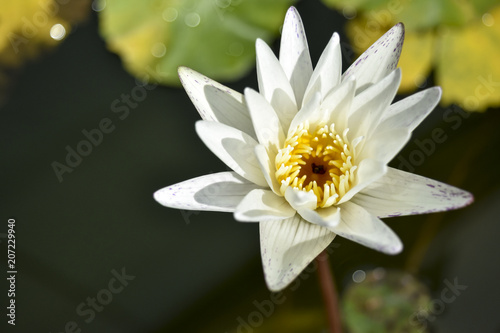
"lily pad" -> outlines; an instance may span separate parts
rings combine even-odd
[[[500,6],[497,1],[489,0],[474,1],[470,0],[459,1],[449,0],[421,0],[417,1],[407,0],[396,1],[391,0],[377,1],[372,4],[376,7],[369,9],[364,0],[357,0],[351,3],[344,0],[323,0],[324,3],[351,15],[346,27],[346,32],[350,39],[355,52],[359,54],[396,23],[403,22],[406,30],[405,39],[399,63],[403,74],[399,93],[409,93],[418,88],[423,88],[427,78],[434,68],[434,82],[443,88],[442,105],[458,104],[468,111],[481,111],[500,105],[500,67],[496,66],[500,57]]]
[[[347,8],[359,10],[370,10],[379,8],[388,2],[385,0],[323,0],[323,3],[328,6],[335,8]]]
[[[353,275],[358,282],[351,285],[346,290],[342,300],[343,320],[350,333],[375,333],[396,332],[421,333],[426,332],[425,316],[421,315],[423,309],[427,309],[430,299],[430,295],[427,288],[411,275],[397,271],[387,271],[380,268],[364,273]],[[362,275],[364,279],[357,279]]]
[[[258,37],[268,42],[277,35],[287,8],[294,2],[290,0],[254,0],[250,1],[236,0],[146,0],[142,1],[126,0],[107,0],[103,9],[100,13],[100,31],[110,50],[118,54],[127,70],[140,79],[170,85],[178,85],[177,68],[181,66],[189,67],[216,80],[234,80],[246,73],[255,63],[255,41]]]
[[[433,60],[436,41],[435,35],[430,31],[426,31],[421,33],[407,34],[403,46],[403,48],[399,62],[399,66],[403,69],[403,75],[399,91],[403,93],[413,91],[416,87],[420,87],[425,83],[428,74],[432,69],[434,58]]]
[[[480,20],[466,29],[449,29],[442,33],[437,63],[436,78],[437,83],[443,87],[442,102],[446,104],[455,102],[468,111],[485,111],[489,106],[500,106],[500,69],[498,62],[500,58],[500,6],[490,13],[492,25]]]
[[[400,21],[404,23],[408,30],[413,31],[421,31],[424,29],[431,29],[443,24],[453,26],[460,26],[465,24],[474,17],[474,9],[466,2],[459,2],[452,0],[429,0],[411,1],[407,0],[404,4],[401,5],[401,11],[393,13],[395,17],[395,21]]]

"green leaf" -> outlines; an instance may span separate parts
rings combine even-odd
[[[490,10],[494,7],[498,5],[498,0],[470,0],[471,5],[475,8],[479,16],[481,16],[485,13]]]
[[[178,85],[177,68],[182,65],[196,70],[216,80],[224,80],[237,79],[248,71],[255,63],[255,41],[258,37],[268,42],[277,35],[287,9],[292,4],[293,0],[254,0],[250,1],[238,0],[147,0],[140,1],[130,0],[107,0],[105,8],[100,13],[100,31],[110,50],[120,55],[125,67],[134,75],[144,80],[157,82],[170,85]]]
[[[404,23],[408,31],[421,31],[427,29],[431,29],[443,24],[451,26],[460,26],[465,24],[474,17],[474,10],[467,2],[457,2],[453,0],[427,0],[411,1],[407,0],[402,3],[400,12],[395,13],[395,21],[405,22]]]
[[[430,28],[440,23],[442,12],[442,2],[433,0],[422,0],[418,1],[411,1],[404,4],[400,13],[396,14],[396,21],[404,22],[406,29],[410,31]]]
[[[371,10],[380,8],[387,4],[388,0],[322,0],[323,3],[328,6],[337,9],[341,9],[348,8],[346,9],[365,10]]]

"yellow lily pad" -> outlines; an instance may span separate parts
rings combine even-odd
[[[433,63],[435,40],[434,34],[430,31],[419,33],[408,33],[406,34],[400,59],[398,64],[402,69],[402,79],[399,92],[404,93],[410,92],[421,86],[425,81],[431,70]],[[349,21],[346,27],[346,32],[353,45],[355,52],[359,55],[388,30],[392,25],[391,16],[376,16],[368,14],[360,16],[355,19]]]
[[[445,30],[440,37],[440,44],[437,63],[436,78],[437,83],[443,87],[442,103],[446,104],[456,103],[468,111],[483,111],[491,106],[500,106],[500,69],[498,65],[500,60],[500,7],[497,7],[486,16],[466,28]]]
[[[0,14],[0,105],[7,99],[9,91],[12,87],[11,77],[26,61],[34,58],[44,51],[58,45],[70,32],[71,24],[77,23],[85,19],[90,11],[90,0],[25,0],[21,1],[9,0],[3,0]]]
[[[406,93],[413,91],[418,87],[421,87],[426,80],[432,68],[434,55],[435,43],[436,40],[435,35],[432,31],[428,31],[420,33],[406,34],[405,40],[399,62],[399,65],[402,69],[402,80],[400,85],[399,92]]]
[[[356,13],[355,18],[348,20],[346,31],[357,54],[368,47],[396,23],[404,22],[406,30],[405,39],[399,65],[402,69],[402,80],[399,93],[409,93],[422,86],[428,76],[435,69],[435,83],[443,88],[442,104],[447,105],[454,103],[469,111],[482,111],[500,105],[500,68],[497,64],[500,58],[500,7],[497,0],[460,1],[448,0],[423,0],[419,1],[405,0],[397,1],[389,0],[373,2],[371,9],[363,0],[357,0],[351,3],[345,0],[323,0],[324,3],[345,12],[347,7],[350,13]]]
[[[26,59],[31,58],[38,53],[39,49],[43,46],[53,46],[63,39],[70,27],[69,23],[60,17],[61,7],[56,1],[50,0],[26,0],[21,2],[9,0],[2,4],[2,9],[0,12],[0,64],[11,67],[20,65]]]

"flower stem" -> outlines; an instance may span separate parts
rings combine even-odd
[[[328,255],[324,250],[316,259],[318,266],[318,276],[327,315],[330,333],[341,333],[342,331],[336,286],[331,269],[329,264]]]

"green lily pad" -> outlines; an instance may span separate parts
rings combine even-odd
[[[386,4],[389,0],[322,0],[324,4],[333,8],[340,9],[349,8],[347,9],[364,10],[371,10],[379,8]]]
[[[170,85],[178,85],[177,68],[182,65],[198,71],[216,80],[234,80],[246,73],[255,64],[255,41],[258,37],[268,42],[277,35],[282,24],[287,8],[294,2],[290,0],[254,0],[250,1],[236,0],[147,0],[140,1],[130,0],[106,0],[100,15],[100,31],[110,50],[118,54],[127,70],[140,79]]]
[[[425,29],[431,29],[443,24],[450,26],[462,26],[483,13],[494,5],[493,0],[467,1],[443,0],[421,0],[417,1],[409,0],[376,0],[372,1],[366,0],[323,0],[324,4],[339,10],[347,10],[353,12],[359,11],[364,15],[370,17],[371,22],[370,27],[376,26],[384,23],[386,18],[391,18],[395,22],[403,22],[408,30],[413,31],[421,31]]]
[[[473,0],[475,1],[471,1],[471,5],[473,5],[476,10],[477,13],[481,16],[491,9],[496,6],[498,6],[498,0]]]

